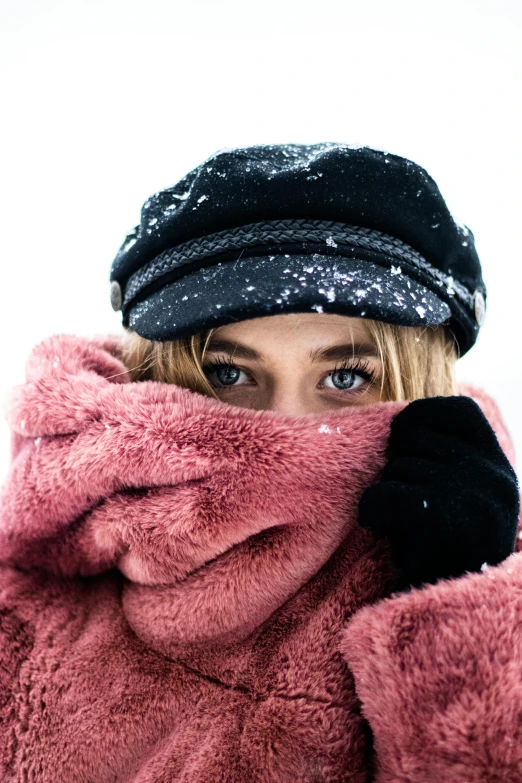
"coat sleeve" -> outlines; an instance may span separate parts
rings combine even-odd
[[[448,579],[384,599],[356,612],[343,632],[340,649],[353,674],[363,712],[373,731],[377,783],[522,783],[522,553],[516,552],[499,565],[475,574],[468,573],[458,579]]]

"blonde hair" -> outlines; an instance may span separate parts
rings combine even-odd
[[[457,352],[453,337],[443,326],[427,327],[408,327],[392,325],[370,320],[365,320],[377,349],[383,370],[380,397],[381,401],[406,401],[426,397],[457,394],[455,367]],[[185,339],[162,342],[150,341],[127,329],[123,347],[123,359],[133,381],[151,380],[175,384],[217,399],[217,393],[208,380],[202,367],[207,347],[214,329]]]

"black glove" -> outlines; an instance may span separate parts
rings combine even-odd
[[[475,401],[465,395],[416,400],[403,409],[392,422],[388,448],[388,461],[378,482],[363,493],[359,509],[359,522],[362,527],[388,538],[395,563],[402,573],[399,588],[435,582],[442,577],[457,577],[468,571],[480,571],[482,564],[497,565],[514,551],[518,523],[520,500],[517,478],[488,421]]]

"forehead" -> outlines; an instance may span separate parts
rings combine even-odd
[[[214,331],[214,336],[224,339],[247,341],[251,339],[258,340],[295,340],[311,342],[336,342],[340,340],[356,342],[364,341],[373,343],[372,335],[364,319],[326,313],[285,313],[247,320],[225,325],[220,327]]]

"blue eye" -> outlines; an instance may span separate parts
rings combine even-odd
[[[234,385],[238,380],[241,374],[241,372],[238,368],[231,365],[223,366],[216,368],[214,372],[219,382],[224,385]]]
[[[243,374],[247,378],[247,375],[231,362],[217,361],[209,361],[203,368],[204,371],[212,385],[219,387],[229,387],[239,385],[244,385],[244,383],[237,383]]]
[[[325,385],[327,385],[327,381],[331,380],[335,388],[341,390],[349,390],[357,388],[365,382],[365,378],[361,375],[351,370],[341,369],[332,372],[325,380]]]
[[[324,387],[341,391],[354,391],[367,384],[373,384],[375,377],[375,373],[368,361],[357,360],[350,362],[346,361],[339,367],[328,373],[323,383]]]

